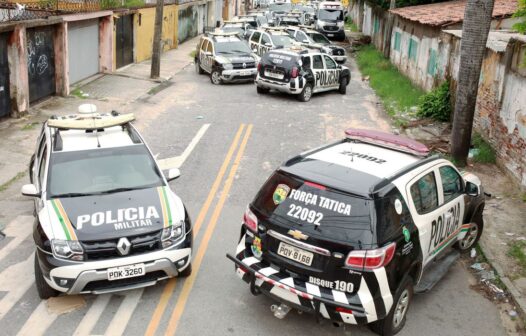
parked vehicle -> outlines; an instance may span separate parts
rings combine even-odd
[[[314,20],[315,18],[315,29],[330,38],[334,38],[340,40],[345,40],[344,21],[344,13],[345,9],[340,2],[328,1],[323,2],[319,3]]]
[[[450,245],[461,251],[469,251],[480,238],[483,227],[484,196],[480,180],[472,174],[461,174],[450,161],[429,154],[429,150],[424,145],[409,139],[378,131],[349,129],[344,140],[303,153],[285,162],[264,184],[246,210],[235,256],[227,255],[235,263],[237,274],[250,285],[250,291],[255,295],[262,293],[279,302],[274,308],[275,314],[283,318],[292,307],[338,323],[367,324],[380,335],[394,335],[402,329],[415,292],[429,290],[447,271],[458,258],[459,252],[451,252]]]
[[[282,48],[292,46],[295,42],[288,34],[283,27],[265,27],[267,28],[257,30],[252,33],[249,39],[249,43],[250,49],[260,57],[270,50],[278,48]]]
[[[290,35],[292,37],[303,45],[310,48],[315,48],[326,54],[330,55],[340,64],[344,64],[347,59],[346,53],[344,48],[338,46],[333,43],[322,34],[308,27],[303,26],[293,27],[288,26],[286,30]]]
[[[318,51],[300,47],[292,47],[294,48],[272,50],[264,55],[259,62],[257,74],[255,82],[258,94],[267,94],[271,89],[294,95],[301,101],[305,102],[309,101],[314,93],[333,90],[338,90],[340,94],[345,94],[351,77],[350,71],[347,67],[337,64],[335,60],[330,56],[323,54]]]
[[[93,293],[97,294],[149,286],[163,279],[176,276],[188,276],[191,272],[192,231],[191,222],[182,201],[170,188],[168,182],[180,176],[179,169],[171,169],[165,176],[146,143],[131,123],[134,118],[133,114],[96,114],[94,105],[86,104],[80,107],[78,115],[51,118],[43,125],[29,168],[30,184],[22,186],[22,195],[33,197],[36,215],[33,236],[36,247],[34,270],[37,292],[43,300],[62,293],[73,294]]]
[[[197,45],[195,59],[194,59],[196,71],[199,74],[208,73],[213,84],[217,85],[228,82],[253,81],[257,71],[256,65],[257,57],[248,46],[247,42],[241,39],[236,33],[214,32],[201,37]]]

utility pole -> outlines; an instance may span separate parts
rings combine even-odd
[[[389,11],[388,13],[388,17],[387,24],[385,30],[385,32],[383,44],[383,52],[385,57],[388,58],[390,57],[391,38],[394,24],[394,14]],[[396,0],[391,0],[389,9],[391,10],[396,8]]]
[[[465,166],[467,160],[471,139],[472,129],[478,91],[478,86],[482,64],[486,50],[486,45],[491,23],[494,4],[494,0],[468,0],[466,6],[464,17],[461,42],[461,51],[457,90],[455,100],[455,107],[452,132],[451,137],[451,152],[454,160],[460,166]]]
[[[162,30],[163,14],[164,0],[157,0],[155,16],[154,34],[153,41],[152,51],[151,72],[151,78],[155,79],[159,78],[160,74],[160,68],[161,48]]]

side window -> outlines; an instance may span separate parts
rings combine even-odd
[[[40,164],[38,168],[38,183],[40,190],[42,187],[45,176],[45,170],[47,159],[47,148],[45,147],[43,151],[42,155],[40,159]]]
[[[306,35],[302,32],[298,32],[297,37],[297,39],[301,42],[309,43],[308,42],[308,40]]]
[[[410,190],[413,201],[416,209],[419,214],[423,214],[429,212],[434,209],[438,207],[438,198],[436,182],[435,177],[433,172],[431,172],[421,178],[411,186]]]
[[[334,60],[328,56],[326,55],[324,55],[324,58],[327,70],[328,69],[336,69],[337,67],[337,66]]]
[[[309,56],[304,56],[303,58],[302,56],[303,69],[306,70],[311,69],[311,60]]]
[[[260,32],[254,32],[251,38],[251,42],[258,43],[259,43],[259,41],[261,34]]]
[[[201,50],[204,51],[206,51],[206,47],[207,47],[208,40],[204,39],[203,40],[201,46]]]
[[[462,180],[460,176],[455,169],[449,166],[444,166],[439,168],[440,175],[441,177],[444,196],[444,202],[446,203],[462,194],[463,190],[463,185]]]
[[[213,53],[213,44],[209,41],[207,45],[207,52]]]
[[[266,45],[267,43],[272,44],[270,38],[267,34],[263,34],[261,39],[261,43],[262,45]]]
[[[314,55],[313,58],[313,68],[316,69],[323,69],[323,63],[321,55]]]

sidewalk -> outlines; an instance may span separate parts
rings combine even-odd
[[[161,75],[159,80],[153,80],[149,78],[151,61],[147,60],[137,64],[132,64],[111,74],[94,76],[94,80],[75,89],[72,95],[65,97],[55,96],[31,107],[28,115],[20,119],[10,119],[0,122],[0,157],[4,158],[0,162],[0,193],[6,190],[9,186],[25,176],[30,158],[34,150],[35,142],[43,122],[53,115],[62,115],[73,114],[77,112],[78,105],[88,103],[96,104],[100,112],[109,112],[113,109],[124,113],[131,110],[134,102],[140,99],[144,99],[156,92],[156,88],[172,84],[172,77],[193,61],[189,54],[195,49],[199,36],[180,44],[178,48],[163,53],[161,60]]]

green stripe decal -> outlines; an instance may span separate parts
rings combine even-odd
[[[52,203],[53,207],[61,225],[66,236],[67,240],[71,240],[71,238],[65,222],[63,216],[61,215],[59,210],[55,202],[57,202],[54,200],[50,203]]]
[[[169,226],[172,226],[172,219],[171,212],[168,200],[166,193],[166,191],[164,187],[161,187],[166,210],[167,210],[167,214],[169,222]]]

